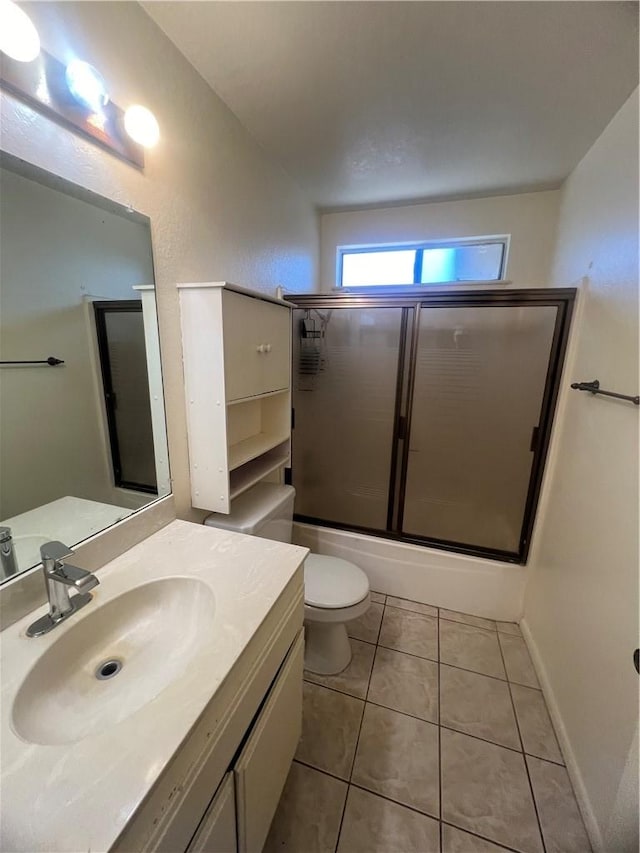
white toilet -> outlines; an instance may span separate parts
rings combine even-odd
[[[369,583],[366,574],[356,565],[340,558],[310,554],[304,563],[305,595],[305,668],[313,673],[329,675],[339,673],[347,667],[351,659],[351,648],[345,624],[365,613],[370,606]],[[207,525],[278,541],[291,542],[293,510],[295,491],[293,487],[260,482],[234,501],[230,515],[213,513],[204,520]]]

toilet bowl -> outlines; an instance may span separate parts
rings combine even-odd
[[[310,554],[305,560],[304,568],[305,582],[305,615],[306,637],[305,667],[311,672],[328,675],[335,674],[345,669],[350,664],[352,652],[346,628],[346,623],[364,614],[370,606],[369,586],[368,579],[364,572],[351,562],[338,558],[314,554]]]
[[[305,598],[304,616],[305,626],[305,667],[308,671],[325,675],[337,674],[349,665],[352,653],[346,623],[364,614],[370,606],[369,583],[366,574],[355,564],[340,558],[310,553],[304,562]],[[230,514],[213,513],[204,520],[206,525],[278,541],[291,542],[295,491],[293,487],[260,482],[234,500]]]

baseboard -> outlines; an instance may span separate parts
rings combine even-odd
[[[594,853],[607,853],[604,848],[602,836],[592,808],[590,800],[558,705],[543,661],[525,617],[520,623],[521,631],[536,671],[564,760]]]

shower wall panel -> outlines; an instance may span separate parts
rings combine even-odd
[[[539,423],[557,312],[556,307],[421,307],[402,530],[409,535],[511,552],[518,550],[533,459],[532,436]]]
[[[296,513],[315,518],[375,529],[385,529],[387,520],[402,314],[402,308],[354,308],[350,309],[293,312],[295,424],[293,436],[293,483],[297,488]]]

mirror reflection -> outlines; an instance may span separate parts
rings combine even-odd
[[[0,580],[4,581],[40,562],[40,546],[53,538],[74,545],[170,492],[168,461],[149,220],[23,164],[4,158],[0,170],[0,471]]]

